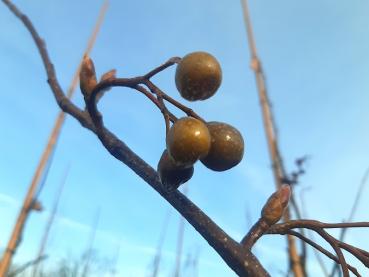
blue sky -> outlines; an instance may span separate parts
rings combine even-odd
[[[347,217],[362,175],[369,164],[369,108],[369,55],[369,2],[362,0],[352,1],[314,0],[301,2],[292,0],[272,1],[249,1],[256,41],[267,77],[269,91],[278,123],[281,148],[288,169],[292,170],[295,159],[306,154],[311,157],[300,187],[309,188],[304,194],[305,208],[309,217],[324,221],[337,222]],[[173,56],[182,56],[193,51],[208,51],[218,58],[223,70],[223,83],[215,96],[206,101],[192,103],[182,100],[209,121],[223,121],[238,127],[246,141],[246,153],[240,165],[225,173],[212,172],[197,163],[194,176],[189,183],[189,197],[234,238],[240,240],[248,228],[247,209],[253,220],[257,219],[263,203],[274,189],[253,74],[249,68],[249,56],[240,2],[220,0],[156,1],[112,1],[92,54],[98,75],[116,67],[119,76],[128,77],[143,74]],[[163,276],[169,276],[174,268],[179,215],[154,191],[126,167],[109,155],[96,138],[68,116],[41,199],[47,211],[41,214],[32,213],[16,258],[18,262],[27,261],[35,255],[46,219],[64,171],[70,164],[70,170],[59,211],[48,245],[49,264],[63,257],[77,257],[85,250],[96,210],[100,209],[100,219],[95,246],[101,257],[112,258],[121,244],[118,266],[119,276],[144,276],[153,257],[164,219],[169,210],[171,216],[164,247]],[[0,5],[0,74],[2,83],[0,107],[1,142],[0,147],[0,248],[6,244],[15,218],[58,112],[58,108],[49,89],[39,55],[27,31],[5,6]],[[31,19],[46,42],[62,87],[67,88],[80,59],[101,5],[102,1],[38,1],[28,2],[14,1]],[[137,153],[155,167],[165,146],[164,127],[161,113],[142,96],[127,89],[115,88],[99,103],[107,125]],[[199,276],[235,276],[232,272],[191,226],[186,225],[184,253],[199,253]],[[255,252],[273,276],[286,269],[283,237],[268,237],[261,240],[255,247]],[[153,78],[155,83],[173,97],[180,99],[174,83],[174,67]],[[348,232],[347,241],[369,250],[367,229]],[[367,205],[369,193],[366,189],[355,220],[368,221]],[[310,266],[313,277],[321,274],[311,252]],[[78,90],[74,101],[82,107],[82,99]]]

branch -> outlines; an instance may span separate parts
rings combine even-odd
[[[302,240],[313,247],[318,251],[322,253],[337,263],[338,266],[339,264],[339,259],[332,254],[321,246],[310,239],[295,231],[290,230],[289,232],[288,230],[288,234],[295,236]],[[356,268],[348,264],[348,266],[349,270],[357,276],[361,276],[358,272]]]
[[[269,228],[266,233],[269,234],[279,234],[283,235],[287,234],[291,234],[299,238],[308,243],[324,254],[331,258],[331,256],[326,250],[319,246],[319,247],[309,239],[302,235],[292,230],[298,228],[305,228],[314,231],[318,234],[325,240],[329,243],[336,253],[337,257],[334,259],[337,264],[341,266],[344,277],[349,277],[349,270],[353,272],[355,275],[359,276],[356,269],[347,264],[347,263],[341,249],[343,249],[347,251],[355,257],[367,267],[369,267],[369,254],[368,252],[343,242],[335,238],[326,232],[325,229],[342,228],[352,228],[369,227],[369,222],[341,223],[325,223],[314,220],[293,220],[288,222],[274,225]]]
[[[349,271],[353,272],[356,276],[360,276],[356,269],[347,263],[343,254],[342,250],[349,252],[367,267],[369,267],[369,252],[366,251],[338,240],[329,234],[325,229],[336,228],[348,228],[369,227],[369,222],[343,223],[325,223],[314,220],[292,220],[284,223],[276,224],[282,218],[283,214],[287,209],[287,205],[290,199],[291,191],[289,185],[284,185],[268,199],[262,210],[260,218],[241,241],[241,244],[247,249],[251,249],[258,239],[265,234],[270,234],[291,235],[299,238],[304,242],[309,244],[322,253],[335,261],[341,267],[344,277],[349,277]],[[327,242],[331,245],[336,254],[336,257],[330,252],[308,238],[303,234],[293,230],[294,229],[309,229],[316,232],[318,234]]]
[[[282,186],[269,198],[261,212],[261,217],[240,243],[236,242],[217,225],[200,209],[178,190],[168,191],[162,184],[156,171],[134,152],[121,140],[104,126],[102,114],[98,111],[97,104],[98,100],[109,88],[117,86],[127,87],[141,92],[160,109],[164,116],[167,130],[169,125],[169,120],[175,121],[176,119],[165,106],[164,100],[172,104],[183,111],[188,115],[196,117],[202,120],[195,112],[173,99],[153,84],[150,79],[151,77],[179,61],[179,58],[173,58],[144,75],[131,78],[116,78],[113,73],[110,78],[103,78],[97,83],[92,61],[87,59],[88,65],[85,72],[81,69],[82,77],[92,77],[91,81],[81,79],[81,85],[85,85],[92,89],[86,90],[84,86],[81,87],[86,105],[86,110],[81,110],[66,97],[57,80],[56,74],[47,52],[45,44],[39,36],[29,19],[23,14],[8,0],[2,0],[12,12],[20,19],[31,34],[41,55],[48,78],[48,82],[56,100],[61,109],[79,121],[82,125],[97,135],[103,145],[110,154],[126,165],[162,196],[166,200],[192,225],[223,259],[239,276],[267,277],[269,275],[251,251],[252,247],[263,234],[284,234],[296,236],[307,242],[340,264],[345,277],[349,274],[349,270],[355,273],[356,269],[347,264],[341,249],[348,251],[366,265],[369,265],[369,253],[365,251],[340,241],[328,234],[324,229],[335,228],[369,227],[369,222],[345,223],[324,223],[313,220],[294,220],[279,224],[276,224],[282,217],[287,207],[290,196],[290,186]],[[332,258],[332,254],[318,246],[302,235],[292,230],[296,228],[304,228],[313,230],[326,240],[335,250],[337,257]]]
[[[359,204],[365,187],[367,183],[367,180],[369,176],[369,168],[367,168],[361,180],[360,184],[356,193],[356,196],[349,216],[347,220],[345,221],[349,222],[352,221],[357,210],[357,208]],[[343,241],[345,237],[347,229],[342,229],[338,240]],[[333,277],[337,269],[338,269],[336,265],[334,265],[331,272],[330,276],[332,276]]]
[[[97,110],[95,99],[98,91],[116,85],[123,84],[123,86],[135,88],[142,81],[160,71],[162,67],[156,70],[151,71],[146,77],[139,77],[128,79],[123,79],[105,80],[100,83],[95,90],[95,94],[86,101],[91,118],[87,113],[76,106],[66,97],[57,80],[56,74],[47,52],[45,44],[38,34],[28,17],[20,12],[17,7],[8,0],[2,0],[15,15],[20,19],[31,34],[40,53],[48,78],[48,82],[58,104],[63,111],[69,114],[76,119],[86,128],[97,134],[102,143],[109,152],[116,158],[129,167],[144,180],[164,198],[197,230],[218,253],[230,267],[240,276],[256,276],[265,277],[269,275],[254,255],[230,237],[190,200],[177,190],[172,192],[166,191],[160,181],[156,171],[130,149],[119,139],[116,136],[103,126],[102,117]]]

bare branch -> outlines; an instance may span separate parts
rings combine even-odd
[[[366,266],[369,267],[369,254],[368,252],[348,244],[336,239],[325,231],[324,229],[337,228],[354,228],[369,227],[369,222],[341,223],[324,223],[314,220],[294,220],[288,222],[274,225],[270,227],[266,233],[271,234],[292,234],[307,242],[311,244],[309,239],[300,234],[296,235],[297,232],[292,231],[292,229],[301,228],[305,228],[314,231],[319,234],[322,238],[328,242],[335,251],[337,256],[338,264],[342,267],[343,276],[348,277],[349,275],[348,270],[352,271],[346,261],[341,249],[343,249],[349,252],[359,260]],[[327,255],[327,253],[318,248],[318,250]]]
[[[347,277],[349,270],[355,273],[355,269],[346,263],[341,249],[347,250],[366,265],[369,258],[369,253],[365,251],[337,240],[323,229],[333,228],[369,227],[369,222],[345,223],[324,223],[313,220],[292,220],[280,224],[276,224],[284,214],[288,213],[287,206],[290,194],[290,187],[281,185],[278,189],[267,201],[261,213],[261,218],[250,230],[240,244],[228,235],[201,210],[178,190],[167,190],[160,181],[157,172],[140,157],[136,154],[119,138],[104,126],[103,117],[97,107],[97,102],[100,92],[116,86],[128,87],[142,93],[159,108],[165,118],[167,129],[170,120],[175,121],[176,119],[165,106],[164,100],[184,111],[187,115],[196,117],[202,120],[195,112],[170,97],[153,84],[150,80],[151,77],[179,61],[179,58],[173,58],[146,74],[138,77],[128,78],[116,78],[113,73],[109,78],[104,78],[92,88],[84,91],[84,96],[87,110],[82,110],[75,106],[65,95],[58,83],[55,71],[47,52],[45,44],[39,36],[29,19],[24,15],[8,0],[2,0],[10,9],[24,24],[31,34],[41,55],[47,74],[50,87],[54,94],[56,100],[62,110],[71,115],[87,128],[97,135],[103,145],[110,154],[127,166],[146,182],[177,210],[203,237],[209,244],[239,276],[267,277],[269,275],[251,251],[252,247],[263,234],[280,234],[298,237],[317,248],[317,245],[302,235],[292,230],[298,228],[304,228],[313,230],[326,240],[335,250],[337,257],[320,247],[320,251],[340,264],[345,277]],[[276,155],[277,162],[281,167],[281,160],[277,150]],[[278,176],[285,174],[281,172]],[[277,178],[280,184],[281,179]]]
[[[10,9],[23,23],[30,32],[40,52],[48,77],[48,81],[57,102],[62,110],[71,115],[76,119],[85,127],[97,134],[104,147],[116,158],[129,167],[152,187],[176,209],[208,242],[234,271],[241,276],[252,276],[265,277],[270,275],[265,270],[257,259],[251,252],[243,247],[229,236],[192,202],[177,190],[172,192],[167,192],[160,181],[156,171],[130,149],[103,125],[102,118],[97,109],[96,104],[96,95],[98,91],[115,84],[133,88],[140,83],[140,78],[105,80],[98,84],[91,97],[85,98],[90,118],[86,112],[81,110],[77,107],[66,97],[57,80],[55,71],[47,52],[45,44],[39,36],[28,17],[20,12],[9,0],[2,0]]]
[[[357,208],[359,204],[365,187],[367,183],[367,180],[369,176],[369,168],[367,168],[361,180],[360,184],[356,193],[356,196],[349,216],[346,222],[348,222],[352,221],[357,210]],[[344,228],[343,230],[342,228],[339,238],[339,240],[343,242],[347,231],[349,229]],[[334,265],[331,272],[331,276],[333,277],[337,269],[337,267],[338,266]]]
[[[321,246],[310,239],[295,231],[290,230],[288,233],[297,237],[304,241],[315,248],[318,251],[322,253],[334,261],[338,264],[339,264],[339,260],[332,254]],[[357,271],[357,269],[349,265],[348,266],[349,270],[355,274],[357,276],[361,276]]]

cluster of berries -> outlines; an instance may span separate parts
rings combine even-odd
[[[163,153],[158,164],[158,171],[161,181],[166,188],[172,190],[176,189],[182,184],[186,182],[192,177],[194,170],[194,164],[199,160],[208,168],[215,171],[225,171],[237,165],[242,159],[244,152],[244,141],[239,131],[231,125],[220,122],[204,122],[193,117],[183,117],[174,122],[169,131],[166,138],[166,148]],[[180,61],[177,67],[175,77],[176,86],[182,97],[190,101],[204,100],[213,96],[221,84],[222,76],[221,68],[217,60],[210,54],[203,52],[195,52],[187,55]]]

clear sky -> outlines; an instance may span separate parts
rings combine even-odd
[[[298,1],[289,0],[275,1],[249,1],[258,50],[267,76],[268,86],[278,125],[281,148],[288,169],[293,170],[293,160],[306,154],[311,157],[297,194],[298,200],[303,189],[304,207],[309,218],[338,223],[348,216],[360,180],[369,163],[369,55],[369,2],[364,0],[348,1],[322,0]],[[240,165],[225,173],[212,172],[197,163],[194,176],[189,183],[189,197],[229,234],[238,240],[242,238],[250,224],[258,218],[262,204],[273,191],[274,187],[253,74],[249,68],[249,55],[240,1],[218,0],[158,1],[112,1],[92,54],[98,75],[116,67],[121,78],[143,74],[173,56],[182,56],[193,51],[208,51],[218,58],[223,70],[223,83],[215,96],[207,101],[192,103],[182,100],[206,119],[226,122],[240,129],[246,143],[246,153]],[[161,276],[170,276],[174,269],[179,215],[154,191],[130,170],[108,154],[93,134],[85,130],[73,119],[68,116],[60,139],[45,187],[40,197],[46,209],[42,214],[32,213],[15,261],[22,263],[34,257],[56,192],[66,168],[71,165],[59,212],[46,251],[50,256],[48,265],[64,258],[77,258],[86,249],[95,215],[100,208],[100,219],[94,247],[103,260],[113,259],[120,245],[118,268],[119,276],[145,276],[152,261],[166,214],[171,213],[165,243]],[[20,206],[59,109],[46,82],[46,76],[38,52],[23,25],[1,3],[0,8],[0,83],[0,120],[1,131],[0,160],[0,248],[5,246]],[[102,1],[37,1],[14,1],[31,19],[46,42],[62,88],[68,87],[95,22]],[[115,88],[99,103],[107,125],[137,153],[155,167],[165,146],[164,127],[161,113],[141,95],[128,89]],[[199,255],[198,276],[236,276],[190,225],[185,226],[184,255]],[[255,247],[255,252],[272,275],[276,276],[286,269],[284,237],[277,236],[262,239]],[[170,68],[153,79],[156,84],[176,99],[180,99],[174,83],[174,68]],[[355,230],[348,233],[347,241],[369,250],[368,230]],[[364,193],[355,221],[368,221],[369,188]],[[309,265],[312,276],[322,276],[313,254],[309,252]],[[78,91],[73,101],[83,105]]]

